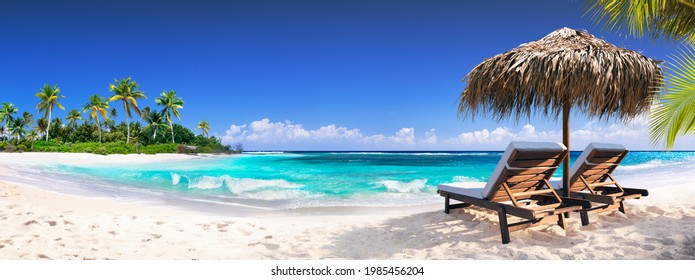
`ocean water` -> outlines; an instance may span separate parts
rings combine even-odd
[[[22,169],[27,178],[40,174],[42,180],[51,181],[56,190],[83,194],[133,198],[142,200],[169,198],[183,199],[201,204],[238,205],[257,208],[280,209],[331,206],[402,206],[441,202],[441,198],[436,193],[436,185],[447,182],[475,181],[486,182],[503,153],[493,151],[475,152],[315,152],[251,153],[235,156],[137,165],[81,166],[46,164]],[[630,178],[634,183],[655,173],[665,177],[669,174],[688,174],[695,166],[695,152],[630,152],[616,172],[616,176]],[[579,152],[571,152],[572,163],[579,156]],[[562,173],[560,168],[553,177],[561,178]]]

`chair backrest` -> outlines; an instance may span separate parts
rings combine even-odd
[[[609,173],[611,174],[627,154],[628,150],[623,145],[606,143],[590,143],[575,162],[571,168],[570,177],[570,191],[580,192],[588,187],[578,178],[581,175],[588,184],[593,184],[603,182],[607,179]]]
[[[566,148],[562,143],[548,142],[534,142],[514,141],[509,144],[482,192],[483,197],[488,200],[500,202],[503,201],[509,201],[510,197],[501,185],[505,182],[513,193],[533,191],[543,187],[543,179],[549,180],[568,152]]]

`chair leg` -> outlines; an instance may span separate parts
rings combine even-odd
[[[563,229],[565,229],[565,219],[563,214],[558,214],[558,219],[557,224]]]
[[[508,244],[510,241],[510,237],[507,219],[506,214],[506,209],[503,207],[499,207],[498,209],[499,223],[500,230],[503,244]]]
[[[619,211],[623,213],[624,214],[626,214],[625,207],[623,201],[620,201],[619,204]]]
[[[589,224],[589,219],[587,210],[584,210],[580,211],[580,214],[582,226],[585,226]]]
[[[451,213],[450,212],[450,197],[447,193],[447,195],[445,195],[445,207],[444,212],[447,214]]]

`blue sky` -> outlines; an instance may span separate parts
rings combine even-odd
[[[0,101],[11,101],[23,111],[36,112],[34,95],[44,83],[58,84],[66,98],[62,103],[69,108],[80,108],[94,92],[109,97],[108,86],[114,78],[133,77],[148,97],[140,106],[154,106],[154,98],[164,90],[176,90],[185,101],[181,123],[192,128],[201,120],[209,120],[213,133],[228,143],[242,141],[248,149],[275,150],[455,150],[500,149],[513,139],[560,141],[561,123],[538,116],[528,120],[498,122],[479,116],[473,121],[456,117],[456,99],[465,86],[462,80],[468,71],[484,59],[530,41],[536,40],[561,27],[583,29],[616,45],[640,51],[653,58],[666,60],[676,47],[672,44],[627,38],[603,30],[584,14],[586,1],[558,0],[506,1],[408,0],[256,1],[97,1],[5,1],[0,2],[0,31],[3,35],[0,47]],[[588,141],[609,141],[625,143],[630,149],[649,149],[646,138],[646,119],[640,118],[634,123],[595,122],[581,115],[572,115],[573,149],[581,149]],[[677,142],[676,149],[695,149],[692,138],[683,138]],[[62,117],[66,112],[53,113]]]

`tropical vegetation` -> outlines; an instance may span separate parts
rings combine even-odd
[[[695,53],[693,49],[695,45],[695,0],[590,0],[589,12],[596,22],[602,22],[607,29],[625,32],[629,35],[637,37],[648,35],[654,40],[664,40],[672,42],[682,42],[683,48],[674,55],[666,73],[664,92],[655,98],[650,115],[649,125],[651,140],[654,145],[662,141],[667,149],[672,149],[677,137],[689,134],[695,134]],[[661,87],[653,90],[662,91]]]
[[[40,112],[45,112],[44,118],[48,117],[48,128],[45,135],[47,142],[49,138],[50,128],[50,122],[54,106],[56,106],[63,110],[66,109],[58,101],[59,98],[63,98],[65,97],[59,94],[60,90],[57,85],[51,86],[47,84],[41,89],[42,90],[34,95],[40,99],[40,101],[36,107]]]
[[[156,98],[155,102],[159,105],[164,107],[163,111],[169,124],[171,131],[171,138],[173,144],[174,142],[174,135],[172,123],[172,114],[178,119],[180,120],[180,114],[179,109],[183,109],[183,105],[184,103],[182,99],[176,96],[176,92],[172,90],[168,92],[164,91],[161,96]]]
[[[209,125],[208,121],[202,120],[204,121],[199,122],[197,129],[200,129],[203,136],[207,137],[210,129],[210,125]]]
[[[82,107],[84,112],[89,112],[89,118],[95,121],[97,129],[99,133],[99,142],[102,143],[102,135],[100,122],[99,119],[100,114],[104,120],[108,120],[107,110],[109,107],[105,100],[104,100],[100,95],[96,94],[89,97],[90,101]]]
[[[119,81],[116,79],[114,84],[110,84],[109,87],[110,91],[113,92],[113,96],[109,98],[109,102],[117,101],[121,101],[123,104],[125,114],[127,131],[126,143],[130,143],[130,118],[132,118],[132,111],[135,111],[140,117],[140,111],[137,103],[137,99],[146,98],[143,92],[138,89],[139,85],[129,77]],[[117,114],[115,110],[111,110],[113,117]],[[108,116],[103,118],[108,119]]]
[[[83,152],[101,154],[115,154],[144,153],[148,154],[185,152],[206,153],[228,153],[241,152],[244,146],[238,143],[233,146],[221,144],[221,138],[209,136],[210,126],[207,121],[201,121],[196,128],[201,130],[201,134],[196,135],[192,130],[174,122],[174,118],[180,120],[184,102],[174,90],[164,92],[154,100],[158,108],[153,109],[147,106],[141,109],[137,100],[147,98],[136,82],[129,77],[108,85],[113,96],[105,98],[98,94],[92,94],[82,108],[68,108],[65,118],[53,117],[54,107],[66,110],[59,100],[67,97],[60,95],[60,88],[56,85],[45,85],[35,96],[40,99],[36,109],[40,116],[36,118],[28,111],[21,112],[12,102],[3,102],[0,108],[0,151],[11,152],[37,151],[42,152]],[[120,122],[114,121],[119,115],[118,107],[125,120]],[[117,102],[117,106],[110,106],[110,102]]]

